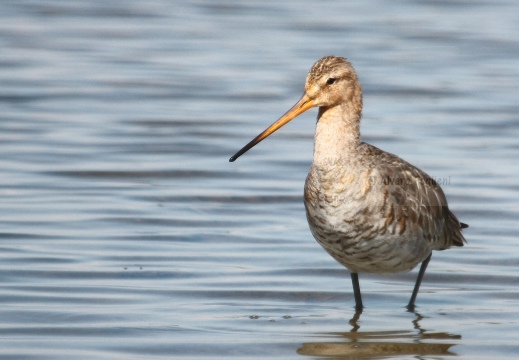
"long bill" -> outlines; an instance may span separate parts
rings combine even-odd
[[[229,159],[230,162],[233,162],[250,149],[269,136],[292,120],[302,113],[315,106],[314,100],[309,97],[305,92],[300,100],[289,110],[280,118],[252,140],[240,150]]]

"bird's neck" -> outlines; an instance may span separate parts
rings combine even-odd
[[[329,108],[320,107],[318,117],[315,134],[314,154],[313,163],[318,166],[325,166],[343,161],[348,157],[355,154],[360,143],[360,122],[361,114],[360,110],[347,104],[343,104]]]

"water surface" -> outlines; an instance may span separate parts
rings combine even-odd
[[[0,357],[7,359],[278,358],[449,358],[482,359],[515,358],[519,350],[519,248],[518,89],[519,78],[517,2],[328,1],[324,2],[102,1],[77,2],[23,1],[0,2]],[[405,312],[417,271],[389,276],[360,275],[366,311],[355,319],[349,273],[326,254],[313,239],[306,224],[301,191],[310,162],[316,111],[311,110],[232,164],[227,159],[299,99],[308,69],[319,57],[331,54],[349,57],[358,71],[364,90],[363,139],[411,162],[441,180],[452,210],[467,224],[467,246],[434,254],[418,298],[416,313]]]

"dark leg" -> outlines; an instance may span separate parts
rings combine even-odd
[[[432,255],[432,252],[422,263],[419,272],[415,285],[411,298],[407,307],[408,310],[412,312],[414,311],[414,304],[424,275],[427,267]]]
[[[352,282],[355,300],[356,305],[355,306],[355,310],[360,313],[362,312],[363,306],[362,302],[360,289],[358,277],[358,273],[351,272],[351,276]]]

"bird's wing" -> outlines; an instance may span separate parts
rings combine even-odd
[[[381,212],[385,218],[385,227],[397,232],[412,231],[420,231],[427,240],[433,244],[433,248],[440,250],[446,249],[452,246],[463,246],[464,238],[460,231],[463,225],[449,209],[444,192],[435,180],[427,174],[394,154],[388,153],[366,143],[361,143],[361,151],[373,166],[371,174],[373,181],[378,183],[377,190],[382,191],[384,195],[378,205],[377,211]]]

